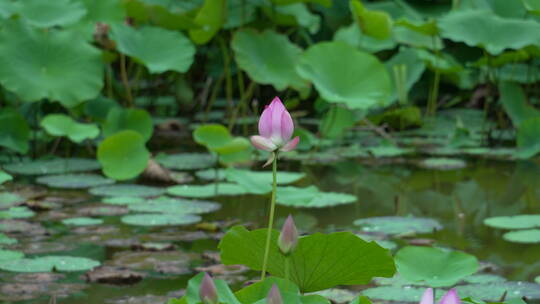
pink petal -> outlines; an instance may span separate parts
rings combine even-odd
[[[270,137],[272,133],[272,105],[268,106],[266,106],[263,112],[260,117],[258,125],[259,133],[261,135],[264,137]]]
[[[458,295],[456,289],[450,289],[442,298],[440,301],[440,304],[459,304],[461,303]]]
[[[277,149],[277,146],[269,139],[265,137],[261,136],[251,136],[250,139],[252,144],[258,149],[259,149],[272,152],[273,151]]]
[[[285,110],[282,114],[281,119],[281,136],[284,142],[290,140],[294,130],[294,125],[293,121],[289,112]]]
[[[434,302],[434,298],[433,289],[431,288],[427,288],[422,297],[420,304],[433,304]]]
[[[297,136],[294,138],[286,144],[280,149],[280,151],[287,152],[294,150],[299,142],[300,139],[299,136]]]
[[[279,98],[275,97],[268,108],[272,110],[271,119],[271,136],[274,140],[274,142],[283,142],[287,140],[282,137],[282,116],[286,109]]]

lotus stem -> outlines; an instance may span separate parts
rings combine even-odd
[[[125,90],[126,97],[128,104],[129,107],[133,106],[133,99],[130,86],[129,87],[129,82],[127,74],[126,65],[126,61],[125,56],[124,54],[120,54],[120,67],[121,77]]]
[[[272,162],[272,166],[273,180],[271,197],[269,218],[267,234],[265,249],[263,260],[263,264],[261,274],[261,280],[264,280],[266,273],[268,261],[270,246],[274,217],[277,186],[277,163],[278,155],[277,151],[275,152],[271,152],[275,154]]]

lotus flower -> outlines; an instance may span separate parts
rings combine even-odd
[[[294,129],[294,124],[289,112],[288,112],[279,98],[275,97],[270,104],[266,107],[261,116],[258,125],[259,135],[251,137],[251,141],[254,146],[259,149],[271,152],[280,151],[286,152],[295,149],[299,141],[299,136],[296,137],[291,140]]]
[[[278,239],[278,246],[282,253],[286,255],[290,254],[296,247],[298,243],[298,233],[293,219],[291,215],[289,215],[284,224],[281,231],[280,235]]]
[[[456,290],[454,289],[450,289],[442,298],[439,303],[440,304],[459,304],[461,303],[458,295]],[[424,293],[420,302],[420,304],[434,304],[434,295],[433,290],[432,288],[428,288]]]
[[[283,304],[283,302],[281,294],[276,284],[273,284],[273,285],[267,297],[267,303],[270,304]]]
[[[212,278],[206,273],[204,273],[204,276],[199,289],[199,294],[201,302],[205,304],[218,304],[218,296],[216,287],[214,282]]]

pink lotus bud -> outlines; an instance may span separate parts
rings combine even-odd
[[[461,304],[460,299],[457,293],[456,289],[450,289],[442,298],[439,303],[440,304]]]
[[[283,302],[281,294],[276,284],[273,284],[273,285],[267,297],[267,304],[283,304]]]
[[[298,243],[298,232],[293,219],[291,215],[289,215],[284,224],[281,231],[278,241],[278,246],[281,251],[285,256],[293,252],[296,247]]]
[[[289,113],[284,106],[279,98],[275,97],[270,104],[264,110],[260,118],[258,126],[260,135],[250,137],[252,144],[258,149],[273,152],[277,150],[285,152],[295,149],[299,141],[299,136],[296,137],[291,140],[294,129],[294,123]]]
[[[433,289],[431,288],[427,288],[423,295],[421,299],[420,304],[433,304],[434,302],[434,298]]]
[[[204,276],[199,288],[199,295],[200,299],[203,304],[218,304],[218,296],[216,287],[213,280],[209,274],[205,273],[204,272]]]

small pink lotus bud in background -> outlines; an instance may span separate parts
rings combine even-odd
[[[273,285],[267,297],[267,304],[283,304],[283,300],[280,292],[279,289],[276,284],[273,284]]]
[[[291,215],[289,215],[286,220],[282,228],[280,235],[278,239],[278,246],[281,252],[285,255],[287,255],[294,251],[298,243],[298,232],[293,219]]]
[[[204,272],[204,276],[199,289],[199,295],[200,299],[203,304],[218,304],[218,296],[216,287],[214,282],[210,275]]]
[[[434,302],[434,298],[433,289],[431,288],[427,288],[423,295],[421,299],[420,304],[433,304]]]
[[[254,136],[250,138],[253,145],[258,149],[274,152],[275,150],[286,152],[295,149],[299,141],[299,136],[296,137],[291,140],[294,129],[294,124],[289,112],[287,110],[279,98],[275,97],[269,105],[264,110],[260,118],[258,126],[259,132],[260,135]]]

